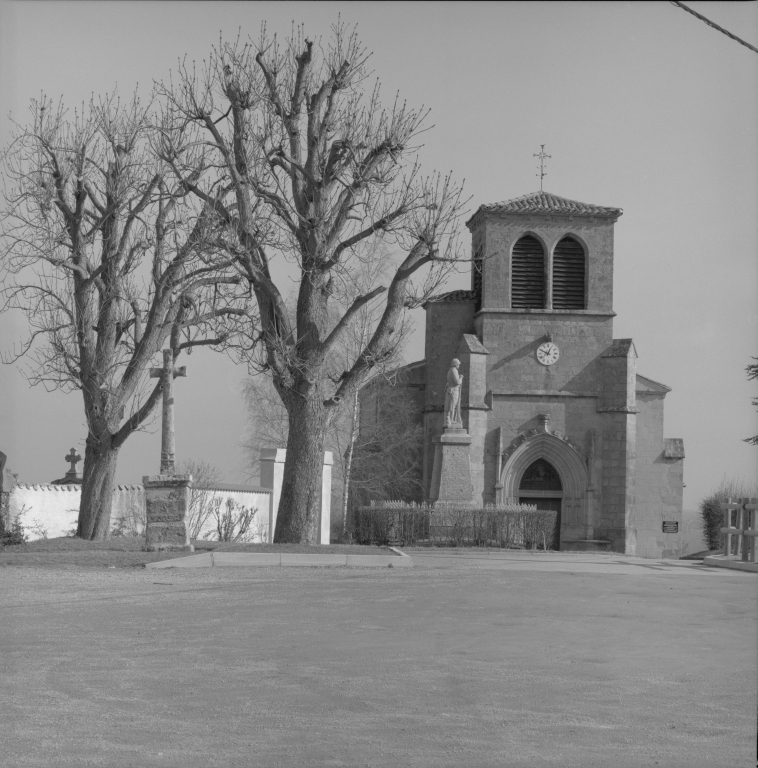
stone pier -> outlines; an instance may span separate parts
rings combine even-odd
[[[190,511],[190,491],[192,483],[192,475],[161,475],[143,476],[143,483],[145,491],[146,519],[146,550],[151,551],[169,550],[174,551],[195,551],[190,542],[187,523]]]

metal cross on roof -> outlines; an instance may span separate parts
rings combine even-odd
[[[540,158],[540,170],[538,174],[536,174],[540,179],[540,191],[543,191],[543,179],[546,175],[546,171],[544,169],[544,160],[552,157],[544,152],[544,144],[540,144],[541,148],[540,153],[536,153],[532,156]]]

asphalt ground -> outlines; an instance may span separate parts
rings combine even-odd
[[[696,561],[653,561],[604,555],[409,550],[416,567],[391,569],[273,567],[151,570],[0,567],[0,766],[11,768],[26,766],[108,766],[207,768],[237,766],[562,766],[753,766],[756,754],[756,575],[704,567]]]

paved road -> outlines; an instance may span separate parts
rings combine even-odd
[[[502,570],[519,570],[638,576],[657,574],[701,576],[716,578],[725,576],[726,570],[705,566],[699,561],[671,560],[653,560],[613,554],[578,553],[538,553],[495,550],[473,552],[465,550],[446,549],[440,552],[426,548],[405,548],[404,552],[411,556],[418,567],[461,567]],[[747,578],[756,577],[750,573]]]

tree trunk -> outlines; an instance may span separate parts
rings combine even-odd
[[[108,539],[110,528],[113,492],[117,462],[118,448],[112,448],[110,435],[99,440],[90,434],[87,439],[86,444],[79,518],[77,530],[77,537],[94,540]]]
[[[315,397],[309,400],[295,395],[288,407],[289,419],[289,431],[282,486],[274,538],[275,543],[317,543],[322,483],[325,435],[329,420],[329,415],[322,399]]]
[[[356,388],[353,397],[351,428],[350,436],[345,464],[343,492],[342,507],[342,534],[343,538],[347,536],[347,521],[349,490],[353,456],[355,443],[358,435],[360,402],[359,397],[359,390]]]

